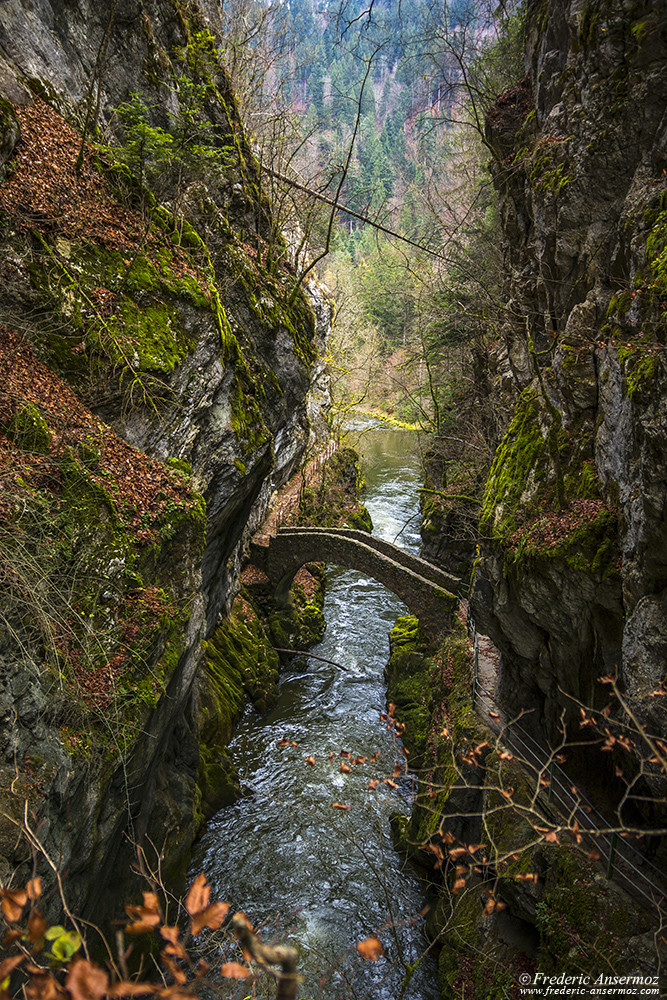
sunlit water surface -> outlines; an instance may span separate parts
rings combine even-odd
[[[392,848],[388,819],[393,813],[409,811],[410,777],[397,778],[398,790],[381,783],[375,791],[368,790],[369,779],[389,777],[401,751],[379,716],[387,705],[383,672],[388,656],[388,633],[397,616],[408,612],[404,605],[381,585],[357,572],[333,567],[327,573],[325,608],[327,629],[324,641],[311,652],[342,665],[345,670],[311,658],[306,669],[291,667],[283,672],[278,703],[266,717],[247,712],[230,747],[248,795],[212,818],[193,858],[193,871],[206,871],[216,896],[248,914],[254,924],[265,922],[267,937],[288,935],[300,948],[301,997],[398,999],[406,971],[402,961],[412,964],[425,948],[418,914],[426,905],[415,873]],[[357,444],[368,486],[364,499],[371,513],[375,534],[418,552],[417,488],[419,484],[417,438],[410,433],[379,428],[368,431]],[[406,1000],[436,1000],[436,963],[427,955],[405,989]],[[362,961],[354,943],[377,931],[387,954],[375,963]],[[341,773],[341,750],[370,758],[380,751],[377,761],[354,766],[351,774]],[[333,801],[351,806],[347,812],[332,807]],[[299,746],[279,747],[285,737]],[[304,763],[309,755],[315,756],[315,767]]]

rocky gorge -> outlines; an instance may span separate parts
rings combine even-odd
[[[237,794],[238,782],[225,747],[248,700],[263,712],[274,700],[282,648],[303,649],[321,628],[321,594],[316,566],[296,598],[304,614],[278,616],[257,581],[241,590],[249,545],[279,490],[326,439],[330,388],[324,359],[334,305],[315,277],[298,281],[277,207],[270,203],[230,82],[216,51],[214,4],[184,0],[117,0],[106,9],[87,0],[10,1],[0,9],[0,584],[4,601],[0,623],[0,881],[28,878],[36,854],[66,876],[69,907],[98,921],[125,896],[137,847],[169,884],[178,884],[205,818]],[[551,751],[547,766],[535,773],[479,711],[471,688],[473,654],[463,615],[439,648],[429,644],[416,618],[400,618],[392,634],[387,694],[419,784],[412,815],[394,818],[394,842],[423,868],[435,898],[426,928],[438,947],[441,996],[513,997],[519,975],[627,973],[660,969],[659,898],[653,911],[606,877],[594,834],[584,841],[579,811],[564,819],[549,809],[552,765],[561,762],[601,810],[611,832],[635,838],[641,858],[664,868],[666,651],[665,280],[667,237],[666,14],[659,5],[641,0],[530,0],[525,6],[525,75],[497,100],[486,119],[484,140],[501,214],[503,303],[491,325],[498,336],[475,358],[474,405],[483,415],[488,465],[469,474],[470,496],[444,518],[423,516],[428,557],[470,582],[470,616],[501,654],[496,706]],[[360,486],[349,455],[337,471]],[[363,512],[354,512],[353,527],[368,528]]]

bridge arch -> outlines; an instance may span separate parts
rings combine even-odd
[[[421,621],[430,637],[436,638],[449,630],[457,604],[456,592],[460,581],[399,547],[361,531],[350,529],[281,528],[277,534],[270,536],[268,545],[252,544],[251,556],[254,563],[265,572],[272,584],[277,601],[286,601],[293,577],[304,563],[320,561],[358,570],[372,577],[396,594]]]

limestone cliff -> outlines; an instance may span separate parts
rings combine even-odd
[[[665,724],[652,694],[665,677],[667,551],[665,426],[665,273],[667,140],[664,7],[650,3],[619,0],[601,3],[533,0],[527,7],[526,76],[500,98],[488,118],[486,138],[494,153],[491,169],[502,207],[505,274],[504,344],[511,369],[516,403],[505,436],[500,440],[486,488],[472,598],[479,627],[493,637],[503,654],[500,697],[510,710],[532,709],[527,724],[554,740],[562,708],[574,715],[568,695],[596,708],[608,699],[597,678],[617,674],[641,722]],[[611,763],[598,767],[612,785]]]
[[[220,732],[241,708],[245,693],[259,699],[275,680],[275,657],[258,655],[257,675],[221,669],[219,627],[237,591],[241,557],[272,496],[323,430],[328,391],[321,352],[331,317],[329,298],[314,282],[297,287],[280,225],[267,198],[203,9],[189,0],[119,0],[111,5],[53,0],[37,5],[11,0],[0,10],[0,365],[0,506],[0,581],[4,609],[0,631],[0,721],[3,737],[0,878],[27,857],[27,847],[15,834],[26,815],[34,835],[67,877],[70,906],[96,913],[111,880],[119,887],[134,842],[152,841],[167,868],[182,865],[199,820],[200,724],[208,735],[207,780],[224,766],[213,710],[221,709]],[[225,625],[227,640],[261,648],[266,639],[247,614]]]

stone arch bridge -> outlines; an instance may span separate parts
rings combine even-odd
[[[430,638],[436,638],[448,631],[459,600],[455,595],[461,584],[459,579],[391,543],[362,531],[352,529],[282,527],[268,538],[268,545],[253,541],[250,554],[252,562],[268,576],[278,601],[286,602],[294,575],[301,566],[309,562],[325,562],[358,570],[372,577],[396,594],[420,620]]]

